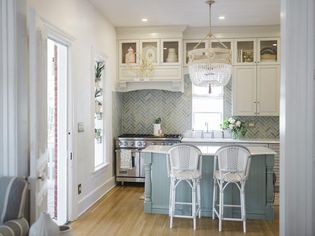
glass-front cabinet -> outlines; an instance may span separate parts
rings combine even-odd
[[[163,40],[165,39],[161,40],[161,52],[162,58],[161,63],[164,64],[180,64],[181,62],[181,56],[182,48],[181,41],[176,39],[172,40],[173,39],[167,40]]]
[[[228,41],[224,40],[220,41],[216,40],[215,41],[211,41],[211,47],[214,48],[223,48],[227,47],[226,48],[231,50],[232,48],[232,41]]]
[[[279,47],[280,49],[279,43],[280,45],[279,39],[269,38],[265,39],[258,39],[258,54],[257,58],[258,62],[266,64],[273,64],[281,62],[279,57],[280,53]]]
[[[183,91],[182,60],[183,51],[181,38],[151,38],[145,37],[132,40],[134,39],[129,40],[123,39],[118,41],[119,63],[119,82],[118,89],[121,91],[130,91],[142,89],[143,87],[156,89],[157,88],[172,91]]]
[[[234,60],[234,64],[239,65],[247,65],[256,63],[269,64],[278,64],[280,61],[280,42],[279,38],[259,38],[257,39],[239,39],[235,40],[235,49],[236,49],[234,54],[235,58]]]
[[[231,63],[233,63],[233,41],[231,40],[212,40],[211,43],[211,47],[214,48],[222,48],[222,49],[226,48],[231,50]]]
[[[237,39],[235,42],[235,63],[233,64],[252,64],[256,63],[256,40],[254,39]]]
[[[140,43],[140,59],[139,57],[140,63],[147,63],[158,64],[160,56],[159,55],[159,44],[160,44],[159,40],[141,40]]]
[[[189,62],[189,57],[188,55],[189,51],[190,51],[196,48],[197,49],[199,49],[206,48],[207,44],[206,41],[194,40],[186,40],[184,43],[184,65],[187,66]]]
[[[120,41],[119,46],[119,59],[120,65],[134,65],[138,63],[138,55],[137,57],[139,50],[139,41],[137,40],[135,41]]]

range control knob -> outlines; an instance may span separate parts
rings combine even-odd
[[[123,141],[119,141],[119,145],[120,147],[124,147],[127,146],[127,142]]]
[[[140,141],[139,140],[136,144],[137,147],[141,147],[142,146],[142,142]]]

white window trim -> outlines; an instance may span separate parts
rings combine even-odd
[[[195,123],[195,114],[199,113],[212,114],[220,114],[222,122],[223,122],[224,114],[224,98],[223,87],[222,89],[222,93],[218,95],[204,94],[199,95],[199,94],[194,93],[193,88],[192,86],[192,127],[194,130],[196,126]],[[194,98],[205,99],[218,100],[222,100],[222,112],[206,111],[194,111],[193,104],[193,102]],[[202,130],[206,130],[206,126],[205,128]],[[218,128],[219,130],[219,127]]]

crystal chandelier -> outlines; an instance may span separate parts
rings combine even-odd
[[[206,37],[202,40],[188,53],[189,59],[189,73],[191,81],[194,85],[204,87],[209,86],[209,93],[211,93],[211,86],[225,86],[229,81],[231,77],[232,66],[231,63],[231,51],[222,43],[218,39],[218,41],[222,46],[224,48],[211,48],[211,40],[216,39],[211,30],[211,6],[216,1],[212,0],[208,0],[207,3],[209,6],[209,32]],[[198,49],[198,47],[203,40],[209,39],[209,47],[207,48]]]

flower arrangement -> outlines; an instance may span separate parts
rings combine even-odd
[[[154,68],[153,63],[152,61],[146,58],[140,53],[135,53],[137,60],[138,61],[140,62],[138,67],[134,67],[134,64],[132,63],[127,63],[128,67],[129,70],[135,72],[139,80],[148,80],[150,76],[152,76]]]
[[[230,129],[232,132],[233,138],[239,138],[241,134],[243,137],[247,132],[247,127],[246,123],[238,119],[235,119],[232,117],[229,118],[224,120],[222,124],[220,124],[221,129],[225,130],[226,129]]]

